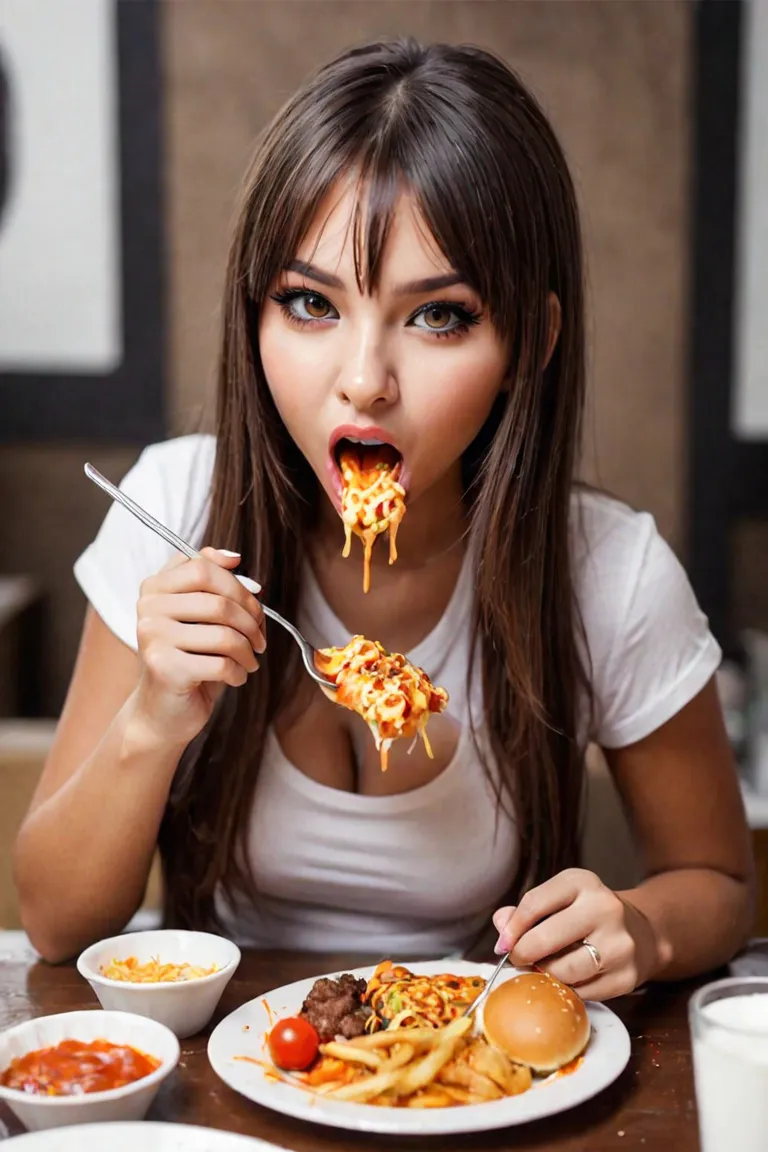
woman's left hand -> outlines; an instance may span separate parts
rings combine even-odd
[[[627,993],[653,976],[659,967],[658,951],[653,929],[644,915],[626,898],[607,888],[595,873],[580,869],[567,869],[527,892],[518,906],[498,909],[492,920],[500,935],[496,953],[509,951],[512,964],[535,967],[576,988],[583,999],[604,1000]]]

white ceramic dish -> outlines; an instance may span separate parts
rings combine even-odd
[[[166,1025],[181,1039],[203,1030],[210,1020],[223,992],[240,963],[241,953],[235,944],[221,936],[202,932],[169,929],[128,933],[103,940],[91,946],[80,955],[77,962],[78,971],[90,984],[103,1008],[140,1014]],[[109,979],[101,974],[100,968],[115,959],[124,960],[133,955],[143,964],[156,957],[163,963],[185,963],[206,968],[216,964],[217,971],[208,976],[183,981],[152,984],[136,984]]]
[[[136,1152],[138,1148],[143,1152],[250,1152],[285,1152],[272,1143],[219,1130],[189,1125],[145,1121],[140,1123],[122,1122],[80,1126],[35,1133],[15,1138],[14,1151],[23,1152]]]
[[[180,1053],[178,1040],[170,1030],[154,1021],[126,1013],[95,1010],[84,1010],[37,1018],[12,1027],[0,1034],[0,1070],[6,1069],[12,1060],[33,1051],[55,1045],[66,1039],[89,1041],[103,1039],[113,1043],[129,1045],[162,1061],[160,1067],[148,1076],[119,1088],[75,1096],[35,1096],[0,1086],[0,1096],[29,1131],[94,1122],[143,1119],[154,1099],[161,1084],[177,1065]]]
[[[358,1131],[410,1135],[442,1135],[502,1128],[553,1115],[588,1100],[613,1082],[625,1068],[630,1054],[630,1038],[624,1025],[606,1005],[588,1002],[587,1007],[593,1033],[582,1064],[570,1074],[537,1085],[521,1095],[483,1104],[431,1109],[390,1108],[335,1101],[270,1077],[267,1069],[233,1058],[244,1055],[270,1062],[265,1038],[274,1020],[297,1014],[315,978],[283,987],[240,1007],[217,1026],[209,1039],[208,1054],[211,1065],[224,1082],[250,1100],[282,1113],[315,1123]],[[489,977],[494,967],[459,960],[408,964],[409,968],[418,974],[432,975],[447,971],[459,975]],[[353,975],[369,979],[374,968],[355,969]],[[510,968],[498,981],[513,978],[517,970]]]

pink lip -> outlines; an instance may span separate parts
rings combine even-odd
[[[393,436],[384,429],[377,426],[361,426],[350,424],[343,424],[334,429],[329,439],[329,448],[327,460],[327,466],[335,499],[336,509],[340,511],[343,486],[334,451],[337,444],[343,437],[355,437],[359,439],[376,439],[401,451]],[[399,481],[407,491],[410,479],[408,470],[403,460],[400,472]]]
[[[393,437],[383,429],[377,426],[361,426],[346,424],[337,427],[331,434],[328,451],[333,452],[339,440],[345,437],[355,437],[359,439],[375,439],[399,449]]]

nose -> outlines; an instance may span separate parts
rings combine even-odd
[[[380,327],[371,320],[362,325],[354,334],[346,351],[338,382],[338,395],[342,402],[362,412],[375,408],[379,409],[393,404],[398,396],[396,373],[388,355]]]

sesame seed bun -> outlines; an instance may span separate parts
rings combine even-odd
[[[483,1031],[489,1043],[503,1051],[512,1061],[527,1065],[537,1073],[550,1073],[576,1059],[585,1049],[590,1036],[590,1023],[583,1001],[570,987],[543,973],[526,973],[505,981],[491,992],[483,1010]]]

